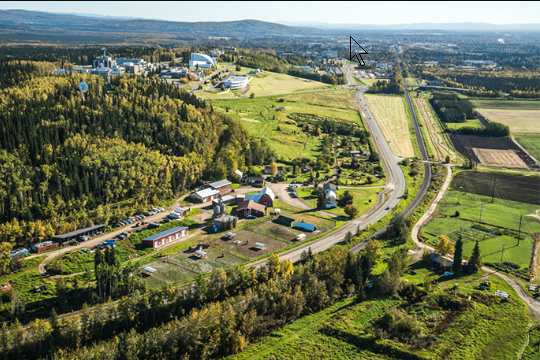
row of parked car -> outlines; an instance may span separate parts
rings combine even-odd
[[[164,211],[165,209],[161,207],[155,207],[146,211],[141,214],[134,215],[122,220],[115,224],[115,226],[125,226],[133,224],[143,220],[146,217],[155,215]]]

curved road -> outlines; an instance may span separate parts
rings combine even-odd
[[[377,222],[396,207],[403,196],[406,188],[406,184],[404,175],[399,165],[399,159],[391,150],[381,130],[369,109],[364,98],[365,87],[359,87],[356,96],[358,107],[367,128],[370,134],[372,142],[380,157],[387,179],[385,191],[381,192],[378,203],[366,213],[359,217],[348,222],[337,230],[313,242],[280,254],[280,260],[289,260],[293,262],[298,261],[301,257],[302,253],[309,249],[314,253],[324,251],[342,241],[347,233],[350,232],[354,235],[371,225]],[[250,264],[257,267],[267,263],[265,258]],[[353,86],[349,79],[349,86]]]

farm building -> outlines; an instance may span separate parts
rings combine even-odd
[[[237,221],[237,217],[235,216],[223,214],[222,215],[213,219],[211,229],[212,232],[216,232],[220,231],[229,230],[235,227]]]
[[[294,222],[292,225],[293,228],[303,231],[308,232],[313,232],[316,230],[316,226],[313,224],[305,222],[301,220],[302,221]]]
[[[38,243],[33,246],[33,248],[36,253],[40,253],[57,248],[58,248],[59,244],[51,241],[47,241],[39,243]]]
[[[453,261],[449,258],[441,256],[441,255],[434,252],[433,251],[430,255],[430,259],[432,263],[433,264],[437,267],[443,269],[449,269],[453,266]]]
[[[246,200],[239,204],[239,205],[236,209],[236,214],[239,216],[245,217],[252,216],[260,217],[265,215],[265,211],[266,209],[264,205],[255,202],[251,200]]]
[[[143,239],[142,243],[146,246],[154,248],[159,248],[169,244],[177,241],[187,236],[187,232],[188,228],[184,226],[179,226],[159,232],[148,237]]]
[[[95,225],[90,227],[85,228],[76,230],[71,232],[59,235],[54,235],[54,240],[61,243],[72,240],[80,240],[84,236],[92,236],[100,233],[104,230],[105,226],[104,224]]]
[[[323,187],[323,191],[324,197],[323,207],[326,209],[331,209],[336,207],[337,205],[337,193],[336,186],[333,184],[329,183],[325,183]]]
[[[275,195],[273,191],[268,187],[265,187],[260,191],[256,194],[250,195],[246,195],[246,199],[254,201],[267,207],[271,207],[273,206],[273,202],[275,199]]]
[[[224,179],[222,180],[216,181],[209,184],[210,188],[215,189],[213,190],[219,191],[220,194],[223,195],[227,194],[233,191],[232,187],[232,183],[228,180]]]
[[[192,194],[192,198],[197,201],[202,203],[211,201],[218,198],[220,194],[220,192],[212,188],[205,188],[205,189],[197,191],[196,192]]]

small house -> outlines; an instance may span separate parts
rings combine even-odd
[[[179,226],[169,229],[165,230],[152,235],[142,240],[143,245],[156,249],[178,241],[181,239],[186,237],[187,235],[188,228],[184,226]]]
[[[192,194],[192,198],[197,201],[202,203],[209,202],[219,197],[220,193],[218,190],[211,188],[205,188],[205,189],[197,191],[196,192]]]
[[[219,192],[219,194],[224,195],[229,193],[233,191],[232,187],[232,183],[228,180],[227,179],[223,179],[223,180],[216,181],[209,184],[210,188],[211,188]]]
[[[251,200],[246,200],[241,203],[240,203],[236,209],[236,213],[237,215],[245,218],[251,216],[261,217],[265,215],[265,213],[266,209],[264,205],[258,203]]]

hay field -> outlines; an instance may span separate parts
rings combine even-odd
[[[403,100],[401,96],[372,94],[367,94],[366,97],[369,108],[379,124],[388,143],[395,154],[402,157],[414,157],[414,150],[410,135],[408,118],[405,109]]]
[[[460,161],[460,157],[455,150],[451,142],[445,134],[444,130],[432,110],[430,105],[425,98],[417,98],[413,98],[420,117],[427,131],[428,136],[433,149],[434,157],[436,161],[444,161],[447,155],[452,163]]]
[[[498,149],[472,148],[474,153],[480,161],[483,164],[487,166],[503,167],[512,168],[527,168],[527,166],[523,160],[517,155],[515,151],[510,149],[506,150]]]
[[[481,108],[476,109],[489,120],[507,125],[513,133],[540,133],[540,109],[533,110],[529,109],[525,110],[519,109],[512,109],[508,108],[504,109],[500,108]]]

